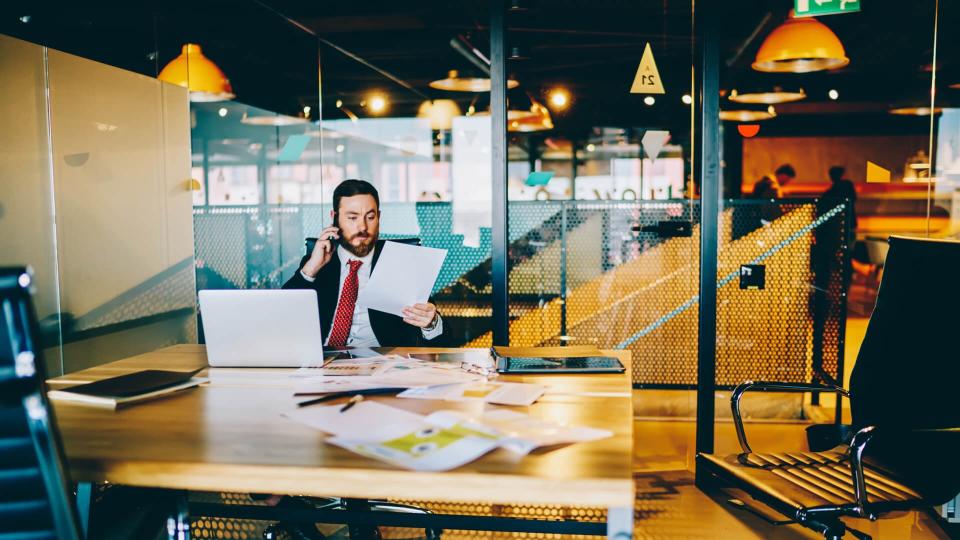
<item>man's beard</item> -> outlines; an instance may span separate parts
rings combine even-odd
[[[350,253],[357,257],[361,258],[366,256],[372,251],[376,244],[377,239],[377,235],[357,233],[349,238],[342,236],[339,240],[339,244]],[[352,244],[353,240],[361,237],[370,241],[367,243],[356,245]]]

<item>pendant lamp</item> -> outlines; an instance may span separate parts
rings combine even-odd
[[[840,40],[830,28],[811,17],[795,18],[791,17],[769,34],[762,44],[752,65],[754,70],[764,72],[779,72],[802,73],[838,69],[848,65],[850,61]]]
[[[183,45],[181,54],[166,65],[158,76],[159,80],[189,88],[190,100],[196,102],[211,102],[231,100],[236,97],[229,81],[221,69],[203,54],[200,45],[190,43]]]

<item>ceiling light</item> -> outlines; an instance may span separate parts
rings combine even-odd
[[[924,106],[904,106],[892,108],[888,112],[891,114],[907,116],[929,116],[931,112],[930,105]],[[940,107],[934,107],[932,110],[934,114],[940,114],[944,110]]]
[[[184,44],[180,55],[167,64],[160,73],[157,78],[162,81],[188,88],[190,92],[190,100],[196,102],[209,102],[230,100],[236,97],[229,81],[225,75],[216,64],[204,56],[199,45],[193,44]]]
[[[367,101],[371,113],[375,114],[379,114],[385,111],[387,107],[387,101],[385,97],[381,95],[377,94],[378,95],[372,95]]]
[[[302,110],[304,118],[308,118],[310,117],[311,107],[309,106],[304,106]]]
[[[731,109],[720,111],[719,116],[721,120],[728,121],[746,122],[747,123],[773,119],[776,115],[776,111],[772,105],[765,108],[749,108],[743,107],[736,109]]]
[[[555,108],[559,110],[565,109],[569,103],[569,94],[564,88],[556,88],[549,93],[549,103]]]
[[[586,150],[589,152],[593,152],[597,149],[596,148],[595,144],[591,143],[586,145]]]
[[[246,125],[269,126],[279,127],[308,123],[307,119],[294,116],[276,114],[258,115],[252,116],[245,112],[240,122]]]
[[[490,78],[482,77],[460,77],[458,70],[449,70],[447,78],[433,81],[429,83],[430,87],[435,89],[448,91],[471,92],[489,92],[491,88],[491,82]],[[507,80],[507,87],[512,89],[519,86],[519,82],[515,80]]]
[[[802,73],[838,69],[848,65],[850,61],[840,40],[829,27],[810,17],[789,18],[769,34],[762,44],[752,65],[753,69],[762,72],[781,72]]]
[[[418,110],[417,117],[429,119],[430,127],[433,130],[451,130],[453,118],[461,115],[461,111],[458,105],[455,101],[447,99],[431,100],[423,101]]]
[[[335,102],[336,109],[337,108],[341,108],[343,105],[343,101],[339,99]]]
[[[681,100],[684,104],[688,105],[692,104],[692,98],[689,94],[685,94],[681,97]]]
[[[346,147],[342,144],[337,144],[335,149],[337,153],[341,153],[344,152],[345,148]]]
[[[776,104],[797,101],[807,98],[803,88],[791,89],[786,90],[778,86],[766,90],[757,90],[739,91],[736,89],[731,90],[729,97],[730,100],[738,103],[763,104]]]
[[[517,46],[513,46],[510,51],[507,60],[516,61],[522,61],[529,60],[530,56],[525,53],[521,47]]]
[[[835,89],[830,89],[828,93],[828,95],[829,99],[833,100],[837,100],[839,97],[839,92]]]
[[[228,112],[228,109],[224,107],[220,107],[218,111],[218,114],[221,118],[227,116]]]
[[[644,102],[647,106],[651,106],[655,104],[655,100],[656,101],[654,97],[649,95],[644,98]]]

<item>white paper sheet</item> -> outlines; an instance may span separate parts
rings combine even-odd
[[[438,277],[446,255],[447,250],[398,243],[387,241],[384,246],[369,280],[365,285],[361,302],[367,308],[402,316],[404,307],[427,301]]]
[[[545,387],[537,384],[521,383],[490,382],[485,380],[472,383],[462,383],[436,386],[412,388],[399,394],[400,398],[429,399],[452,401],[482,401],[486,403],[515,406],[530,406],[545,393]]]
[[[592,428],[562,425],[510,410],[496,409],[473,417],[457,411],[437,411],[427,417],[371,401],[363,401],[342,412],[343,405],[305,407],[284,414],[291,419],[333,435],[326,441],[369,457],[414,470],[435,471],[449,470],[470,462],[497,448],[503,448],[520,455],[525,455],[537,447],[597,440],[611,436],[611,432]]]

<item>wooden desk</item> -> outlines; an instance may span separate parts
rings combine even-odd
[[[73,480],[189,490],[276,493],[379,499],[383,498],[609,508],[608,537],[632,532],[634,493],[632,477],[632,417],[629,351],[604,351],[619,358],[628,367],[624,375],[503,376],[500,380],[541,383],[551,388],[545,396],[524,411],[538,418],[611,430],[615,436],[598,441],[582,443],[520,457],[500,449],[450,472],[432,473],[403,470],[324,443],[325,434],[280,416],[295,406],[290,385],[283,385],[284,370],[265,369],[262,382],[215,382],[162,399],[112,411],[55,401],[56,412]],[[187,371],[206,365],[205,348],[199,345],[178,345],[49,380],[53,388],[149,368]],[[378,401],[420,413],[441,409],[481,407],[484,405],[377,397]],[[456,352],[464,349],[397,349],[396,352]]]

